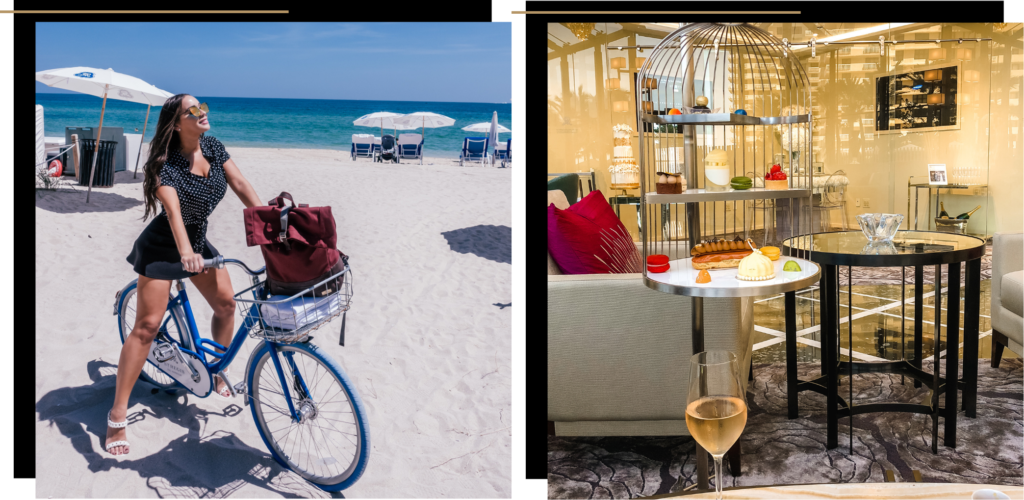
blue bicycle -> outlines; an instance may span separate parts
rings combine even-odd
[[[228,348],[200,336],[183,282],[176,279],[165,314],[140,378],[172,394],[183,388],[199,397],[207,397],[213,390],[213,375],[221,374],[233,397],[240,394],[251,411],[262,439],[276,461],[324,491],[339,491],[355,483],[363,473],[368,461],[370,437],[365,410],[353,384],[337,362],[311,342],[310,333],[348,310],[353,292],[350,267],[285,300],[268,300],[260,277],[266,267],[254,271],[238,260],[218,257],[204,261],[205,268],[221,268],[226,264],[237,265],[252,277],[252,286],[234,296],[244,320]],[[116,294],[114,310],[122,343],[129,337],[135,323],[137,278]],[[245,380],[233,386],[224,372],[247,337],[259,338],[262,342],[252,352],[245,370]],[[313,289],[328,282],[336,286],[341,277],[339,289],[321,297],[308,297]]]

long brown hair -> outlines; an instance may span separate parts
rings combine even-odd
[[[180,147],[180,140],[175,128],[180,112],[180,106],[184,97],[191,94],[177,94],[167,99],[162,106],[155,132],[154,137],[150,143],[148,157],[144,167],[144,179],[143,186],[145,209],[143,220],[147,219],[150,215],[157,215],[156,205],[157,199],[155,194],[159,184],[159,173],[167,158],[169,152]]]

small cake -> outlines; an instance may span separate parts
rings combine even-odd
[[[656,190],[657,194],[680,194],[686,190],[686,182],[681,173],[675,173],[657,172],[658,177],[656,185]]]
[[[668,271],[670,267],[668,256],[663,254],[655,254],[647,257],[646,261],[647,263],[647,271],[650,273],[660,273]]]
[[[760,248],[763,255],[767,256],[770,260],[774,261],[778,260],[781,254],[781,250],[777,247],[771,246],[767,246]]]
[[[705,186],[707,191],[726,191],[730,184],[731,178],[731,174],[728,161],[728,157],[725,151],[716,148],[707,154],[704,159],[705,172],[706,182]]]
[[[754,250],[754,252],[740,260],[737,273],[737,279],[748,281],[762,281],[775,278],[774,265],[769,258],[761,253],[760,250]]]
[[[705,269],[700,270],[696,279],[696,283],[700,284],[711,283],[711,278],[710,273]]]
[[[775,164],[765,176],[765,188],[768,190],[783,190],[788,189],[787,175],[782,171],[782,166]]]

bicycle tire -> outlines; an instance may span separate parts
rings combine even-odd
[[[315,345],[304,343],[284,345],[278,344],[279,359],[287,376],[289,368],[285,354],[290,352],[293,359],[299,354],[304,358],[294,361],[304,381],[308,380],[313,399],[322,394],[346,395],[348,404],[339,408],[351,408],[352,422],[337,421],[353,431],[356,438],[352,457],[344,469],[332,476],[321,475],[311,471],[309,465],[323,465],[325,470],[337,460],[333,455],[303,462],[302,443],[306,444],[306,455],[312,452],[319,453],[322,445],[327,453],[332,453],[325,429],[332,437],[344,433],[332,424],[326,415],[346,413],[333,407],[328,411],[323,405],[343,403],[335,400],[314,402],[316,415],[308,421],[300,423],[292,421],[282,394],[278,392],[279,397],[273,397],[273,386],[281,387],[275,366],[271,358],[271,345],[264,341],[254,352],[247,370],[247,392],[253,417],[261,437],[274,459],[283,467],[294,472],[324,491],[340,491],[354,484],[364,472],[368,461],[370,446],[370,436],[366,414],[359,396],[350,380],[337,362]],[[291,388],[295,385],[294,380],[289,390],[294,405],[302,405],[302,397]],[[329,374],[336,383],[321,391],[320,384]],[[320,366],[311,374],[306,355]],[[277,422],[273,425],[289,424],[274,432],[267,422]],[[265,401],[271,398],[281,400],[279,408]],[[318,423],[318,419],[322,419],[334,429],[327,429]],[[264,410],[271,410],[278,415],[268,419]],[[290,435],[296,428],[300,429],[298,437]],[[334,393],[334,387],[341,387],[340,391]],[[268,393],[266,399],[260,395],[264,392]],[[303,435],[303,427],[308,435]],[[289,443],[290,436],[295,438]]]
[[[120,294],[118,308],[118,319],[119,337],[123,345],[127,337],[131,332],[128,321],[133,328],[135,316],[132,312],[137,301],[133,300],[137,295],[137,280],[133,280]],[[184,313],[180,307],[174,307],[165,313],[160,325],[167,325],[167,335],[186,349],[192,350],[191,338],[185,331],[183,327],[186,323]],[[176,381],[162,372],[154,365],[147,360],[140,374],[141,379],[161,389],[170,389],[179,385]]]

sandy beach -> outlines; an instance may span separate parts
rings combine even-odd
[[[314,342],[337,360],[355,383],[368,414],[372,449],[365,475],[342,494],[348,498],[429,497],[511,497],[511,169],[457,165],[459,161],[440,157],[382,165],[363,158],[352,162],[347,152],[307,149],[231,148],[227,150],[264,202],[287,190],[299,203],[332,207],[338,229],[338,248],[350,256],[355,296],[347,318],[345,346],[338,346],[340,318],[316,331]],[[138,381],[129,401],[129,455],[114,457],[103,450],[106,414],[112,403],[120,344],[113,308],[115,293],[136,276],[125,258],[148,221],[143,222],[142,172],[136,180],[130,172],[117,172],[113,188],[93,188],[89,205],[85,203],[86,187],[75,186],[76,192],[36,192],[36,493],[41,498],[194,497],[331,497],[272,460],[241,397],[151,394],[152,385]],[[241,259],[254,268],[263,264],[259,247],[246,247],[241,203],[230,188],[210,218],[207,237],[225,257]],[[199,330],[208,338],[212,310],[186,279]],[[231,367],[237,382],[256,340],[249,339]],[[247,276],[229,267],[236,292],[247,286]]]

